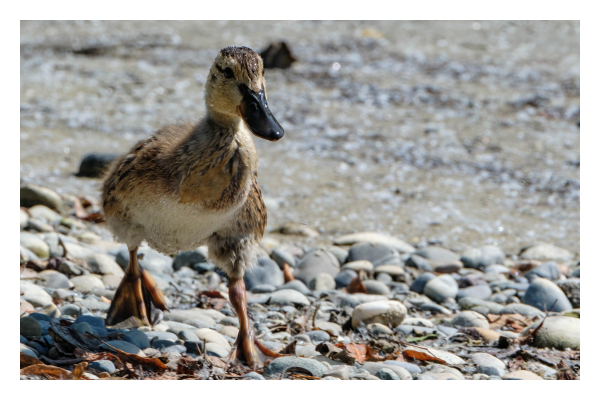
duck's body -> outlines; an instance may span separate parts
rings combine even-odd
[[[245,288],[243,284],[244,271],[254,263],[257,247],[265,229],[267,216],[257,179],[258,157],[251,133],[266,139],[278,140],[284,132],[268,110],[264,93],[264,81],[261,58],[248,48],[228,48],[221,51],[211,70],[206,89],[207,115],[197,124],[166,126],[149,139],[139,143],[108,172],[103,188],[103,207],[108,224],[117,239],[127,244],[130,250],[130,265],[108,313],[107,326],[129,319],[140,325],[153,325],[160,320],[163,311],[167,309],[166,301],[150,276],[136,264],[137,249],[143,240],[158,251],[168,254],[194,249],[201,245],[208,245],[209,258],[230,277],[230,299],[240,318],[240,335],[237,340],[243,357],[252,365],[256,365],[253,335],[246,313]]]

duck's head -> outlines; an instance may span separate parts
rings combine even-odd
[[[228,117],[235,118],[239,116],[254,135],[267,140],[274,141],[279,140],[284,134],[283,129],[272,114],[268,106],[262,58],[252,50],[246,47],[237,47],[231,46],[221,50],[211,68],[206,85],[206,101],[209,113],[214,117]]]

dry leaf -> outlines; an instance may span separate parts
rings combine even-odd
[[[533,323],[533,320],[522,315],[518,314],[506,314],[498,315],[488,314],[488,319],[490,320],[489,329],[493,330],[501,328],[505,326],[511,327],[513,331],[519,333],[526,327]]]
[[[81,219],[89,222],[98,223],[105,222],[104,216],[100,213],[91,213],[86,217]]]
[[[219,358],[215,356],[208,356],[208,355],[204,357],[213,365],[213,366],[221,368],[226,368],[227,364]]]
[[[44,377],[48,377],[56,379],[64,379],[71,374],[66,370],[59,367],[41,364],[36,364],[24,368],[20,370],[20,375],[31,375]]]
[[[442,364],[446,364],[446,362],[434,356],[426,349],[422,350],[424,351],[409,349],[407,349],[403,351],[403,355],[410,358],[417,359],[423,361],[428,361],[437,362]]]
[[[350,294],[357,293],[367,293],[365,285],[362,282],[360,274],[360,272],[350,283],[347,288],[347,292]]]
[[[81,362],[75,366],[71,374],[64,379],[69,380],[81,380],[86,378],[83,378],[83,374],[87,368],[88,364],[87,362]]]
[[[295,280],[295,279],[291,270],[290,266],[286,263],[284,262],[283,268],[284,282],[285,283]]]
[[[24,368],[32,365],[43,364],[40,360],[32,356],[22,353],[20,353],[20,368],[22,369]]]
[[[365,362],[366,358],[367,346],[364,344],[349,343],[347,344],[339,343],[334,346],[344,349],[350,356],[355,358],[357,362],[361,364]]]

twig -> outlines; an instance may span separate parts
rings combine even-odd
[[[315,322],[317,314],[320,308],[322,303],[320,302],[319,301],[316,307],[313,315],[312,322],[313,329],[316,328]]]

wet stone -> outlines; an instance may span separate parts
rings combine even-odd
[[[109,360],[97,360],[99,361],[94,361],[89,364],[88,367],[96,370],[100,372],[106,372],[110,374],[114,373],[116,370],[116,368],[113,362]]]

